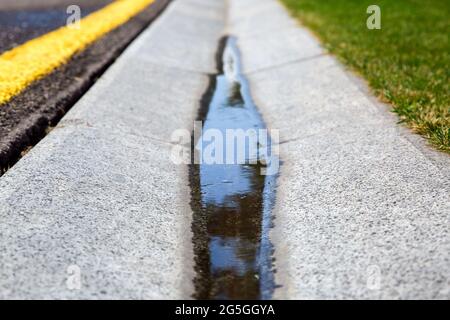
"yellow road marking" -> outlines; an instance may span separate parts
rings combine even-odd
[[[65,26],[35,39],[29,41],[15,48],[0,55],[0,105],[6,102],[26,88],[29,84],[50,73],[56,68],[67,62],[74,54],[80,51],[108,32],[123,24],[150,5],[155,0],[116,0],[116,1],[93,13],[82,19],[80,28],[76,29]]]

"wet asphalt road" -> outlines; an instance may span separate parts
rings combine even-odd
[[[45,0],[41,1],[23,0],[2,0],[0,3],[0,53],[7,51],[29,40],[40,36],[46,33],[62,26],[66,23],[68,16],[66,12],[68,6],[72,5],[76,5],[80,6],[82,17],[87,15],[97,10],[113,1],[111,0]]]

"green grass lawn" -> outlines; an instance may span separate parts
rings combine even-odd
[[[343,62],[365,78],[377,96],[393,105],[393,109],[399,116],[402,122],[406,123],[417,132],[428,138],[437,148],[450,153],[450,92],[449,88],[450,58],[449,36],[450,32],[450,0],[281,0],[301,22],[315,32],[329,51],[337,55]],[[381,9],[381,30],[369,30],[366,26],[367,17],[366,8],[372,4],[378,4]]]

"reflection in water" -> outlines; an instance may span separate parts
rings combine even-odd
[[[265,176],[261,174],[261,163],[252,164],[203,164],[191,166],[192,207],[194,212],[193,226],[197,276],[195,280],[196,290],[195,298],[204,299],[252,299],[269,298],[273,288],[273,281],[271,263],[271,246],[267,234],[271,222],[270,212],[273,201],[276,176]],[[200,116],[203,121],[203,133],[209,129],[219,129],[225,137],[225,129],[264,129],[265,125],[250,96],[248,85],[240,72],[239,55],[233,37],[223,42],[219,64],[224,71],[213,79],[209,98],[204,102],[207,110]],[[246,160],[252,157],[249,144],[259,142],[248,140],[245,146]],[[222,152],[226,153],[225,143]]]

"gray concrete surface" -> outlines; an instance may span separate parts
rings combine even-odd
[[[202,0],[184,0],[173,2],[151,27],[138,38],[85,96],[76,104],[55,129],[0,179],[0,298],[7,299],[19,298],[68,299],[74,298],[145,299],[189,298],[192,293],[193,268],[190,225],[191,221],[187,167],[174,165],[170,160],[170,135],[172,131],[181,128],[191,129],[199,104],[199,99],[208,86],[208,77],[204,74],[215,72],[215,52],[224,24],[224,3],[220,1]],[[77,275],[80,271],[81,286],[78,290]]]
[[[238,44],[242,52],[244,69],[249,79],[253,97],[270,128],[280,130],[281,141],[280,150],[282,163],[275,212],[275,227],[271,234],[275,249],[276,282],[283,287],[276,290],[274,298],[303,299],[376,299],[380,298],[407,299],[450,299],[450,158],[446,155],[437,153],[427,146],[422,139],[396,124],[396,119],[385,107],[369,96],[363,84],[349,73],[322,49],[309,32],[297,25],[281,5],[274,0],[232,0],[230,4],[229,31],[238,37]]]

